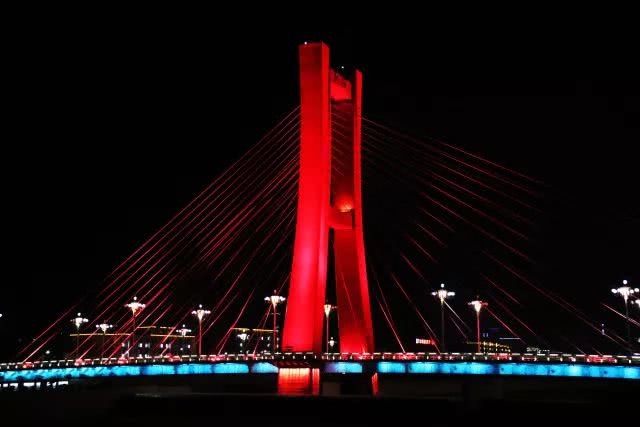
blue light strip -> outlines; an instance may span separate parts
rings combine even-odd
[[[381,374],[398,374],[481,375],[569,377],[640,379],[640,366],[568,364],[460,362],[420,362],[382,361],[375,363],[376,371]],[[194,363],[172,364],[130,365],[64,368],[32,369],[5,371],[0,371],[0,383],[62,380],[71,379],[105,377],[172,375],[249,374],[277,374],[278,368],[270,363],[260,362],[250,364],[239,362],[226,362],[222,363]],[[324,364],[323,373],[343,373],[358,374],[364,371],[363,362],[328,362]]]
[[[406,374],[442,374],[447,375],[456,374],[479,375],[502,375],[533,376],[604,378],[640,379],[640,367],[636,366],[585,365],[581,364],[558,364],[504,363],[462,362],[411,362],[406,364]],[[399,362],[380,362],[378,366],[378,373],[403,373],[400,367],[394,365]],[[387,365],[379,366],[384,363]]]
[[[248,374],[250,370],[249,364],[236,363],[197,364],[185,364],[165,365],[161,364],[137,366],[133,365],[90,367],[62,368],[36,369],[0,372],[0,382],[46,381],[51,380],[59,380],[83,378],[108,377],[137,376],[172,375],[230,374]],[[255,363],[252,372],[257,373],[277,373],[277,368],[267,363]],[[264,365],[272,366],[270,370]]]
[[[328,373],[344,373],[357,374],[363,372],[363,368],[361,363],[353,362],[330,362],[325,364],[323,372]]]
[[[270,363],[264,362],[257,362],[259,363],[254,363],[251,367],[251,373],[266,374],[264,373],[277,374],[278,372],[278,368]]]

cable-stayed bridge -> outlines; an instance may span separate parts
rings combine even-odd
[[[279,391],[319,394],[323,379],[339,373],[363,377],[367,392],[378,393],[385,375],[476,375],[516,377],[573,377],[640,380],[640,356],[632,354],[639,326],[635,310],[637,290],[626,282],[615,291],[624,296],[624,311],[606,302],[602,307],[619,318],[622,332],[600,324],[570,299],[531,277],[540,250],[534,242],[546,184],[528,175],[442,141],[420,139],[362,115],[363,77],[359,70],[332,69],[327,45],[313,42],[300,46],[300,105],[289,112],[250,149],[112,271],[99,291],[67,309],[18,354],[18,362],[0,364],[0,380],[4,387],[48,387],[71,381],[126,377],[197,376],[205,374],[263,375],[276,377]],[[587,338],[583,340],[540,328],[535,317],[554,315],[576,325]],[[63,330],[73,329],[63,358],[47,357]],[[458,283],[442,283],[444,277],[458,277]]]

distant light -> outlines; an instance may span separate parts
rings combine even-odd
[[[342,66],[341,65],[341,69],[344,69],[346,67]]]
[[[444,289],[444,283],[441,283],[441,289],[438,289],[438,290],[431,293],[434,296],[438,297],[440,300],[441,304],[443,304],[445,299],[455,296],[455,292],[451,292]]]
[[[481,309],[484,307],[488,306],[488,303],[485,302],[480,300],[475,300],[468,303],[471,306],[475,309],[476,313],[480,313]]]
[[[130,309],[132,311],[132,315],[135,317],[140,310],[146,308],[146,304],[140,303],[137,301],[137,297],[135,295],[132,302],[127,304],[125,304],[125,307]]]
[[[76,327],[79,331],[80,326],[84,323],[88,323],[88,319],[82,317],[81,313],[77,313],[77,317],[73,319],[71,319],[71,321]]]
[[[307,45],[309,43],[306,41],[305,40],[304,45]]]
[[[619,294],[624,298],[625,302],[626,303],[629,297],[634,294],[640,292],[640,289],[636,288],[631,288],[627,286],[624,286],[619,288],[610,290],[615,294]]]
[[[626,285],[628,283],[626,279],[624,281],[623,279],[623,284]]]
[[[331,311],[336,308],[330,304],[324,304],[323,309],[324,307],[324,312],[327,317],[329,316]]]
[[[274,290],[274,295],[273,295],[269,297],[265,297],[264,300],[267,302],[269,302],[275,307],[286,300],[286,298],[281,296],[276,295],[276,293]]]
[[[203,318],[211,313],[211,311],[202,308],[202,304],[199,304],[198,309],[193,311],[192,310],[192,315],[195,315],[198,319],[199,323],[200,321],[201,323]]]

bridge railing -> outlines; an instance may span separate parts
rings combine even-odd
[[[609,364],[614,365],[640,365],[640,353],[632,356],[620,355],[597,355],[554,353],[437,353],[433,352],[399,353],[386,352],[364,353],[306,353],[286,352],[284,353],[248,353],[229,353],[209,355],[174,355],[107,358],[79,359],[47,360],[7,363],[0,363],[0,371],[27,369],[41,369],[69,367],[177,363],[250,362],[254,361],[293,362],[352,361],[382,361],[386,360],[409,361],[471,361],[494,362],[561,363]]]

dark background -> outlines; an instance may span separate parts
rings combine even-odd
[[[582,59],[597,62],[601,59],[587,41],[558,43],[533,39],[501,46],[474,38],[451,38],[451,34],[400,25],[391,29],[376,26],[296,29],[276,32],[273,26],[237,27],[234,31],[215,26],[130,25],[72,23],[26,26],[14,35],[9,68],[13,77],[5,82],[13,95],[9,104],[11,132],[5,134],[3,164],[4,245],[8,254],[0,306],[1,356],[5,360],[81,295],[98,287],[103,277],[297,103],[297,45],[306,40],[323,40],[331,46],[333,63],[355,65],[364,72],[364,115],[414,134],[440,138],[543,180],[547,186],[539,243],[545,254],[536,274],[543,276],[547,289],[597,305],[600,300],[621,305],[609,292],[623,277],[640,284],[638,245],[640,214],[637,144],[640,139],[640,93],[638,80],[620,78],[616,63],[610,63],[615,78],[592,79],[584,71]],[[554,328],[541,317],[540,326]]]

